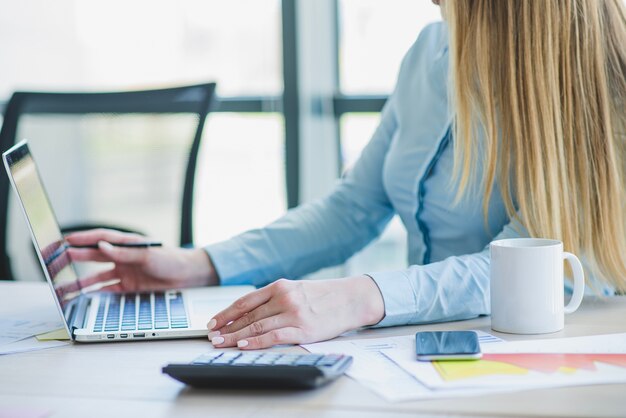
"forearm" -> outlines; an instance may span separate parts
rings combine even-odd
[[[442,261],[423,266],[417,265],[401,271],[372,273],[371,276],[379,287],[383,296],[385,307],[385,317],[375,326],[388,326],[427,323],[467,319],[489,313],[489,252],[486,250],[480,253],[451,257]]]
[[[394,212],[387,201],[377,202],[372,198],[367,205],[361,203],[362,198],[355,192],[344,191],[347,186],[339,186],[335,193],[320,201],[311,203],[290,211],[284,216],[264,228],[246,232],[227,241],[207,246],[205,249],[210,255],[223,284],[250,284],[261,286],[269,283],[281,277],[295,279],[321,268],[338,265],[379,235]]]

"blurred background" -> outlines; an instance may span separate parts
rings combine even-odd
[[[393,88],[402,57],[425,25],[440,19],[439,10],[428,0],[180,0],[85,1],[75,0],[0,0],[0,109],[4,107],[14,91],[115,91],[159,88],[216,81],[217,95],[204,129],[196,176],[194,210],[194,245],[204,245],[265,224],[280,216],[290,207],[324,196],[331,190],[338,177],[354,163],[378,124],[380,109]],[[29,138],[60,221],[80,212],[96,219],[102,213],[142,218],[150,235],[176,245],[176,231],[161,225],[161,206],[178,202],[150,201],[150,190],[138,190],[132,179],[142,175],[156,175],[155,188],[166,187],[171,176],[165,176],[168,153],[155,146],[169,131],[184,132],[190,129],[184,117],[164,123],[130,117],[112,127],[96,115],[81,121],[80,129],[57,123],[53,132],[44,117],[33,118],[19,130],[19,137]],[[334,277],[406,266],[406,233],[397,219],[393,220],[382,237],[341,266],[319,272],[314,277]],[[38,280],[42,277],[33,259],[22,215],[11,217],[12,234],[23,239],[11,257],[18,280]],[[132,141],[131,151],[125,151],[126,159],[142,158],[146,172],[123,172],[116,150]],[[150,209],[108,203],[108,193],[121,191],[150,203]],[[97,134],[89,146],[81,145],[81,133],[86,129]],[[67,190],[97,190],[88,197]]]

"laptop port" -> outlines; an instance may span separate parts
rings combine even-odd
[[[107,338],[110,339],[114,339],[115,335],[113,334],[107,334]]]
[[[145,333],[133,333],[133,337],[136,338],[143,338],[145,337]]]
[[[127,338],[128,336],[128,334],[120,334],[120,338]]]

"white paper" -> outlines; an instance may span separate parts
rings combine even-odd
[[[345,374],[378,394],[388,401],[399,401],[419,398],[423,394],[428,394],[432,391],[426,387],[380,353],[380,348],[393,347],[397,344],[401,345],[405,343],[405,337],[379,338],[349,341],[333,341],[304,345],[303,347],[313,353],[327,354],[332,353],[339,353],[353,356],[353,363]]]
[[[398,347],[382,350],[383,354],[431,389],[443,391],[464,389],[481,390],[523,389],[626,382],[626,367],[618,362],[604,361],[603,354],[626,354],[626,333],[600,336],[521,341],[481,345],[484,354],[515,354],[516,357],[503,360],[496,358],[487,359],[491,366],[478,368],[489,363],[455,362],[441,363],[417,362],[411,349]],[[540,360],[535,361],[537,354],[559,354],[590,355],[567,358],[564,356],[550,360],[550,364]]]
[[[390,402],[462,396],[472,396],[486,392],[463,389],[464,390],[435,391],[429,388],[413,377],[383,354],[383,351],[390,350],[409,351],[414,353],[414,340],[415,336],[411,334],[405,336],[324,342],[301,346],[310,352],[323,354],[336,353],[344,354],[353,356],[353,363],[346,373],[350,377]],[[482,345],[503,340],[481,331],[477,331]]]
[[[610,334],[591,336],[563,338],[532,340],[509,342],[503,345],[490,345],[482,350],[485,353],[573,353],[588,354],[592,353],[597,354],[626,354],[626,333],[619,334]]]
[[[34,337],[28,337],[30,338],[23,339],[19,341],[1,345],[0,348],[0,355],[12,354],[31,351],[39,350],[64,346],[70,343],[66,341],[39,341]]]
[[[26,316],[13,316],[0,319],[0,346],[18,341],[36,335],[64,327],[62,322],[58,319],[39,319],[46,317],[31,313]]]

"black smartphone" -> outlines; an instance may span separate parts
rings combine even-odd
[[[428,331],[426,332],[417,332],[415,338],[417,359],[421,361],[444,360],[474,360],[482,357],[477,333],[473,331]]]

